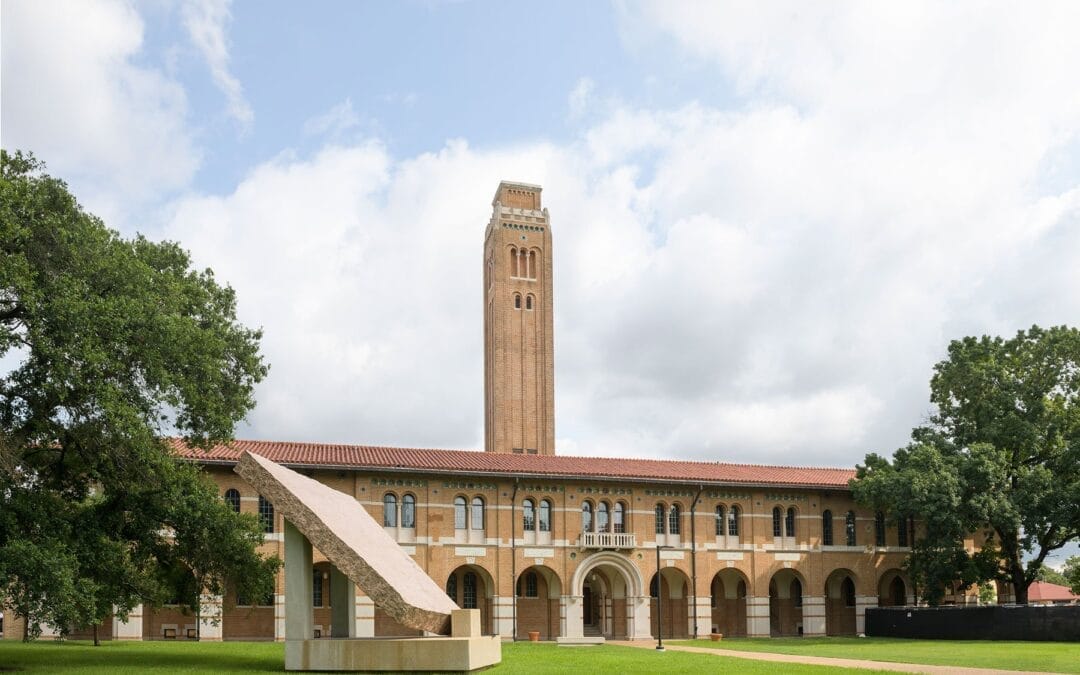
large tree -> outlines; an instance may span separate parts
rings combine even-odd
[[[941,584],[956,579],[964,585],[994,579],[1012,583],[1018,603],[1026,603],[1029,584],[1036,579],[1047,554],[1080,537],[1080,331],[1066,326],[1043,329],[1035,326],[1007,340],[999,337],[969,337],[950,343],[947,359],[936,364],[930,386],[934,409],[928,425],[915,429],[912,444],[896,451],[891,460],[870,453],[851,484],[857,500],[896,516],[914,516],[922,522],[921,532],[908,566],[926,585],[922,593],[930,602],[940,598]],[[965,550],[962,540],[970,535],[980,551]]]
[[[216,592],[226,583],[253,598],[270,593],[277,562],[255,553],[263,534],[254,517],[237,515],[222,502],[213,483],[195,467],[173,457],[162,437],[175,433],[199,448],[230,439],[235,424],[254,406],[253,387],[268,371],[257,350],[261,334],[236,321],[234,291],[216,282],[211,271],[194,271],[188,254],[175,243],[123,238],[82,209],[63,182],[47,175],[31,155],[0,153],[0,598],[27,620],[26,638],[35,635],[45,620],[61,629],[98,623],[116,609],[122,616],[138,603],[156,604],[176,595],[176,575],[165,572],[186,559],[190,576]]]

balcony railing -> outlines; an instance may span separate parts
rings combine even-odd
[[[580,544],[582,548],[605,549],[629,549],[636,548],[636,535],[631,533],[592,532],[583,532]]]

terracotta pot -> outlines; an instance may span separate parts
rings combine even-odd
[[[716,641],[720,641],[723,637],[722,633],[711,633],[710,636],[710,640],[715,642]]]
[[[538,631],[528,631],[529,642],[539,642],[541,633]]]

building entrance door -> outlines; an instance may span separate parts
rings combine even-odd
[[[583,590],[583,623],[586,625],[592,625],[594,622],[592,595],[592,591],[590,587],[586,585]]]

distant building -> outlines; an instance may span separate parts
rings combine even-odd
[[[1042,581],[1035,581],[1028,587],[1028,603],[1034,605],[1059,605],[1080,604],[1080,595],[1073,593],[1069,587]]]

